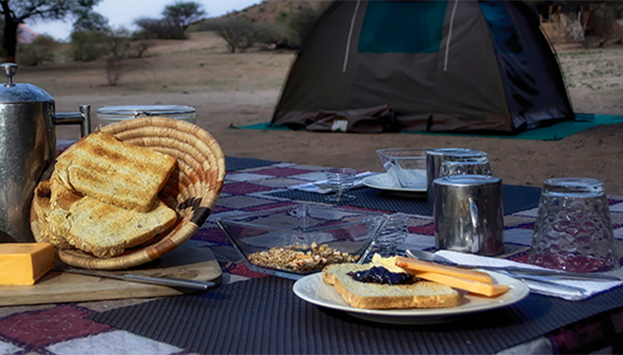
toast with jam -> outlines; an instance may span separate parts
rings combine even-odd
[[[415,278],[406,273],[396,278],[405,279],[406,283],[397,284],[369,282],[364,274],[362,279],[362,273],[370,272],[373,268],[377,268],[390,272],[386,269],[373,264],[364,264],[345,263],[326,266],[322,272],[323,281],[329,285],[333,285],[335,289],[347,303],[356,308],[371,309],[394,309],[417,308],[444,308],[460,306],[461,300],[460,293],[451,287],[437,283]],[[374,276],[370,278],[384,278],[384,276]]]

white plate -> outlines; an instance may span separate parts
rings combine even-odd
[[[389,174],[385,173],[381,173],[367,177],[363,179],[363,183],[365,186],[386,191],[398,195],[408,197],[421,196],[427,192],[427,183],[426,178],[423,178],[420,185],[415,186],[411,188],[404,188],[399,185]]]
[[[495,309],[508,306],[521,300],[529,295],[529,287],[522,282],[513,278],[494,272],[479,270],[490,274],[496,283],[510,285],[510,290],[502,295],[492,298],[465,293],[462,297],[461,306],[449,308],[377,310],[355,308],[346,303],[334,287],[323,282],[321,273],[313,274],[300,279],[293,286],[294,293],[302,299],[313,304],[346,312],[355,317],[374,322],[394,324],[426,324],[446,322],[459,315]]]

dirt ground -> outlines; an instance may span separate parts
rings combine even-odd
[[[209,33],[193,33],[189,41],[165,41],[150,49],[148,58],[129,60],[128,65],[117,86],[112,87],[107,84],[104,62],[82,63],[56,63],[35,67],[21,67],[14,81],[31,83],[44,89],[54,97],[58,112],[75,112],[80,104],[91,104],[94,117],[97,109],[103,106],[169,104],[189,105],[196,108],[198,125],[210,132],[218,141],[227,155],[327,166],[336,166],[375,171],[383,171],[375,153],[375,149],[406,147],[420,148],[459,147],[478,149],[489,152],[493,173],[508,184],[540,186],[545,179],[553,177],[576,176],[597,178],[604,181],[609,194],[623,195],[623,124],[601,126],[557,141],[538,141],[530,140],[400,134],[357,134],[246,130],[235,127],[269,121],[295,53],[289,51],[256,51],[232,54],[226,52],[224,41]],[[561,64],[565,74],[575,112],[623,115],[623,47],[586,50],[574,45],[557,48]],[[79,128],[63,126],[57,129],[58,139],[74,139],[78,137]]]

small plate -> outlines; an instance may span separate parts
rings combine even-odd
[[[385,173],[381,173],[367,177],[363,179],[363,184],[368,187],[386,191],[396,195],[407,197],[421,196],[427,192],[427,182],[425,178],[421,181],[421,185],[418,185],[411,188],[404,188],[399,185],[389,174]]]
[[[530,292],[528,287],[522,282],[513,278],[497,273],[478,269],[488,273],[493,278],[495,283],[510,285],[510,290],[504,294],[494,298],[475,295],[467,293],[462,296],[461,306],[451,308],[411,309],[377,310],[355,308],[349,305],[333,287],[323,282],[321,273],[313,274],[300,279],[293,285],[293,292],[302,299],[315,305],[343,311],[355,317],[374,322],[392,324],[427,324],[440,323],[452,321],[454,317],[465,314],[484,311],[509,306],[527,297]]]

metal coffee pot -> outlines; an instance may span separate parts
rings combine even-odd
[[[55,101],[46,91],[33,85],[24,83],[16,84],[12,82],[19,66],[12,63],[0,64],[0,70],[7,79],[7,83],[0,86],[0,185],[0,230],[19,242],[35,241],[30,228],[30,212],[33,193],[44,171],[53,164],[57,154],[55,125],[79,124],[81,128],[81,136],[86,136],[90,129],[90,105],[81,105],[78,113],[55,113]]]

